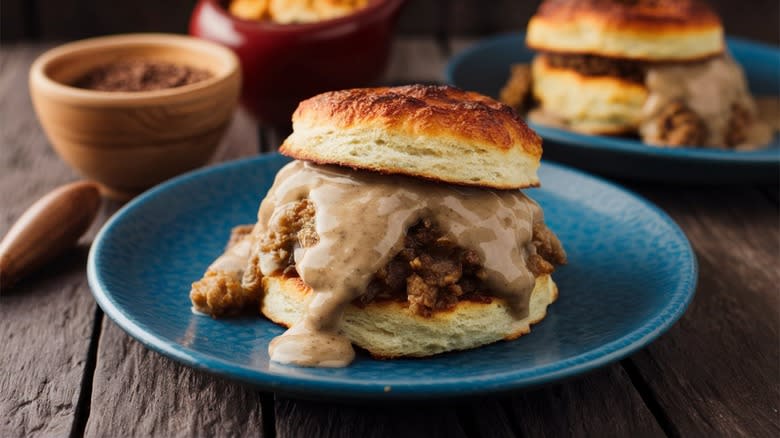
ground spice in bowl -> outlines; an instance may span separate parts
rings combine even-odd
[[[137,59],[122,60],[99,66],[90,70],[73,82],[73,86],[80,88],[101,91],[134,92],[159,90],[173,88],[191,84],[210,78],[212,74],[208,71],[188,66],[151,60]]]

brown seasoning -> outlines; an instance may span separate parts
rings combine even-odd
[[[208,79],[213,76],[209,71],[172,63],[141,59],[128,59],[101,65],[90,70],[72,83],[75,87],[99,91],[122,92],[136,92],[168,89],[193,84]]]

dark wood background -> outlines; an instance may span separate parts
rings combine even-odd
[[[0,38],[1,42],[75,39],[106,34],[148,31],[186,33],[188,19],[196,0],[138,0],[126,1],[88,0],[3,0],[0,15]],[[522,30],[541,0],[409,0],[399,23],[399,33],[407,35],[477,35]],[[723,19],[727,33],[775,44],[780,44],[780,0],[712,0],[711,2]]]

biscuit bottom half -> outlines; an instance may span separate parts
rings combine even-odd
[[[356,345],[366,350],[375,358],[424,357],[446,352],[469,349],[503,340],[512,340],[530,332],[530,326],[541,321],[546,315],[548,306],[558,298],[558,290],[550,275],[543,275],[536,278],[535,286],[531,294],[528,314],[525,318],[517,319],[513,316],[509,306],[503,299],[494,297],[489,303],[468,301],[460,301],[452,310],[438,311],[427,317],[416,314],[410,310],[407,303],[396,301],[375,301],[361,308],[354,305],[348,306],[343,317],[341,327],[342,333]],[[299,277],[268,276],[263,278],[264,296],[261,303],[261,312],[275,323],[288,327],[300,319],[313,292]]]

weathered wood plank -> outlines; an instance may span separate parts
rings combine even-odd
[[[108,318],[104,318],[93,385],[91,410],[85,433],[87,437],[118,436],[157,436],[164,437],[207,436],[263,436],[263,416],[261,410],[261,394],[249,388],[183,366],[147,349],[127,335]]]
[[[522,436],[663,436],[663,431],[632,385],[630,379],[619,364],[575,380],[510,396],[488,396],[456,402],[450,401],[414,402],[387,404],[337,404],[277,398],[275,412],[278,437],[336,437],[340,436],[393,437],[464,436],[488,438]]]
[[[317,437],[321,438],[338,437],[429,437],[458,438],[467,436],[456,414],[456,407],[445,402],[420,403],[372,404],[341,404],[333,402],[319,402],[295,400],[277,397],[275,405],[276,425],[277,436],[281,438],[299,438]]]
[[[681,436],[780,436],[780,388],[777,383],[780,372],[780,334],[778,328],[780,269],[780,237],[777,208],[756,190],[741,188],[695,189],[663,189],[640,186],[639,190],[667,211],[682,227],[691,241],[698,257],[700,273],[697,294],[687,312],[676,326],[647,349],[631,359]]]
[[[68,435],[73,423],[87,355],[95,309],[82,272],[86,263],[86,247],[66,253],[47,269],[46,278],[25,281],[12,291],[4,291],[0,299],[0,334],[3,338],[2,354],[0,358],[0,408],[0,436],[35,436]]]
[[[460,405],[456,410],[458,418],[468,437],[491,438],[510,438],[520,436],[513,430],[511,420],[513,414],[507,408],[509,401],[506,397],[485,396]]]
[[[0,436],[64,436],[70,433],[80,393],[96,307],[89,291],[84,273],[87,249],[82,246],[65,254],[43,268],[43,273],[24,280],[16,288],[0,291],[0,367]],[[25,209],[42,195],[59,185],[77,179],[76,175],[54,154],[35,118],[27,90],[27,71],[32,61],[46,47],[38,45],[3,47],[0,60],[0,112],[2,119],[0,126],[0,235],[4,234]],[[95,230],[95,225],[82,242],[88,242]],[[106,219],[104,212],[98,221]]]
[[[622,367],[618,364],[587,375],[579,379],[513,396],[509,402],[509,416],[515,429],[522,436],[576,436],[652,437],[663,436],[664,432],[645,404]]]

